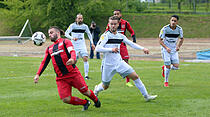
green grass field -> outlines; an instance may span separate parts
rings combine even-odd
[[[150,94],[156,94],[159,96],[156,100],[149,102],[145,102],[142,96],[136,87],[129,88],[125,86],[125,80],[118,75],[115,75],[111,83],[110,89],[99,94],[102,105],[102,107],[98,109],[91,105],[87,111],[81,112],[82,106],[74,106],[63,103],[59,98],[55,81],[55,74],[51,63],[49,65],[41,77],[38,84],[33,84],[33,78],[38,68],[42,58],[20,57],[4,57],[0,56],[0,76],[0,84],[1,88],[0,93],[0,117],[84,117],[157,117],[210,117],[210,95],[209,91],[210,81],[210,72],[209,74],[210,65],[205,63],[188,63],[180,62],[180,70],[171,72],[169,82],[170,80],[170,88],[163,88],[163,79],[161,76],[161,69],[162,61],[147,61],[131,60],[130,63],[139,75],[147,88]],[[100,60],[92,59],[94,60],[89,60],[90,66],[90,74],[91,80],[86,81],[90,89],[94,89],[94,86],[100,82]],[[83,75],[83,64],[80,58],[77,65]],[[73,95],[78,97],[85,98],[85,96],[81,95],[77,90],[73,89]]]

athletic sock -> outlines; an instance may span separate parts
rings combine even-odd
[[[84,67],[85,77],[88,76],[89,69],[89,65],[88,61],[86,62],[84,62]]]
[[[130,80],[127,76],[126,79],[126,83],[130,82]]]
[[[97,98],[92,90],[89,91],[91,92],[90,96],[88,96],[92,101],[97,102],[98,100],[98,98]]]
[[[102,87],[103,83],[99,83],[101,84],[97,85],[96,90],[95,88],[96,92],[100,92],[104,90],[103,85]]]
[[[85,105],[87,102],[87,100],[81,99],[77,97],[74,97],[72,96],[70,101],[69,104],[76,105]]]
[[[172,65],[171,68],[171,70],[178,70],[179,68]]]
[[[165,82],[168,82],[169,75],[170,71],[171,70],[165,67]]]
[[[140,79],[139,77],[138,79],[134,80],[134,82],[136,86],[140,91],[144,97],[148,96],[148,93],[144,85]]]

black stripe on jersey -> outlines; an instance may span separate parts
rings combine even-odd
[[[106,44],[122,44],[120,43],[124,40],[122,39],[109,39]]]
[[[72,32],[77,33],[84,33],[86,31],[83,29],[73,29]]]
[[[54,54],[54,58],[57,65],[63,75],[67,74],[68,72],[68,70],[64,64],[60,55],[60,53],[55,55]],[[54,45],[53,48],[53,53],[58,51],[58,47],[59,43],[58,43]]]
[[[166,37],[176,38],[179,37],[180,34],[165,34]]]
[[[63,42],[65,51],[67,55],[68,59],[72,58],[71,57],[71,55],[68,51],[65,43],[65,39]],[[76,66],[75,64],[72,65],[74,69]]]

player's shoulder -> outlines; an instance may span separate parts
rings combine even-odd
[[[168,29],[166,28],[170,28],[170,24],[166,24],[168,25],[163,26],[161,30],[163,30],[161,31]]]
[[[182,30],[182,27],[178,25],[177,24],[177,28],[180,30]]]

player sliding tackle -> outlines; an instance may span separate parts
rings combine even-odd
[[[138,45],[127,39],[127,37],[117,32],[117,28],[119,25],[119,18],[116,16],[111,16],[109,19],[109,28],[110,30],[105,32],[101,37],[96,47],[96,51],[98,52],[102,52],[104,55],[102,65],[102,69],[101,67],[102,73],[102,83],[99,84],[95,86],[94,92],[97,96],[98,94],[98,93],[104,90],[108,89],[109,86],[113,76],[116,74],[114,73],[118,73],[123,77],[127,77],[133,80],[136,86],[140,91],[144,97],[146,101],[149,101],[154,99],[158,96],[156,95],[149,95],[144,85],[137,74],[136,73],[130,65],[129,65],[124,61],[122,59],[119,51],[121,42],[125,43],[132,47],[133,48],[143,50],[143,51],[145,54],[149,54],[149,50],[148,49]]]

